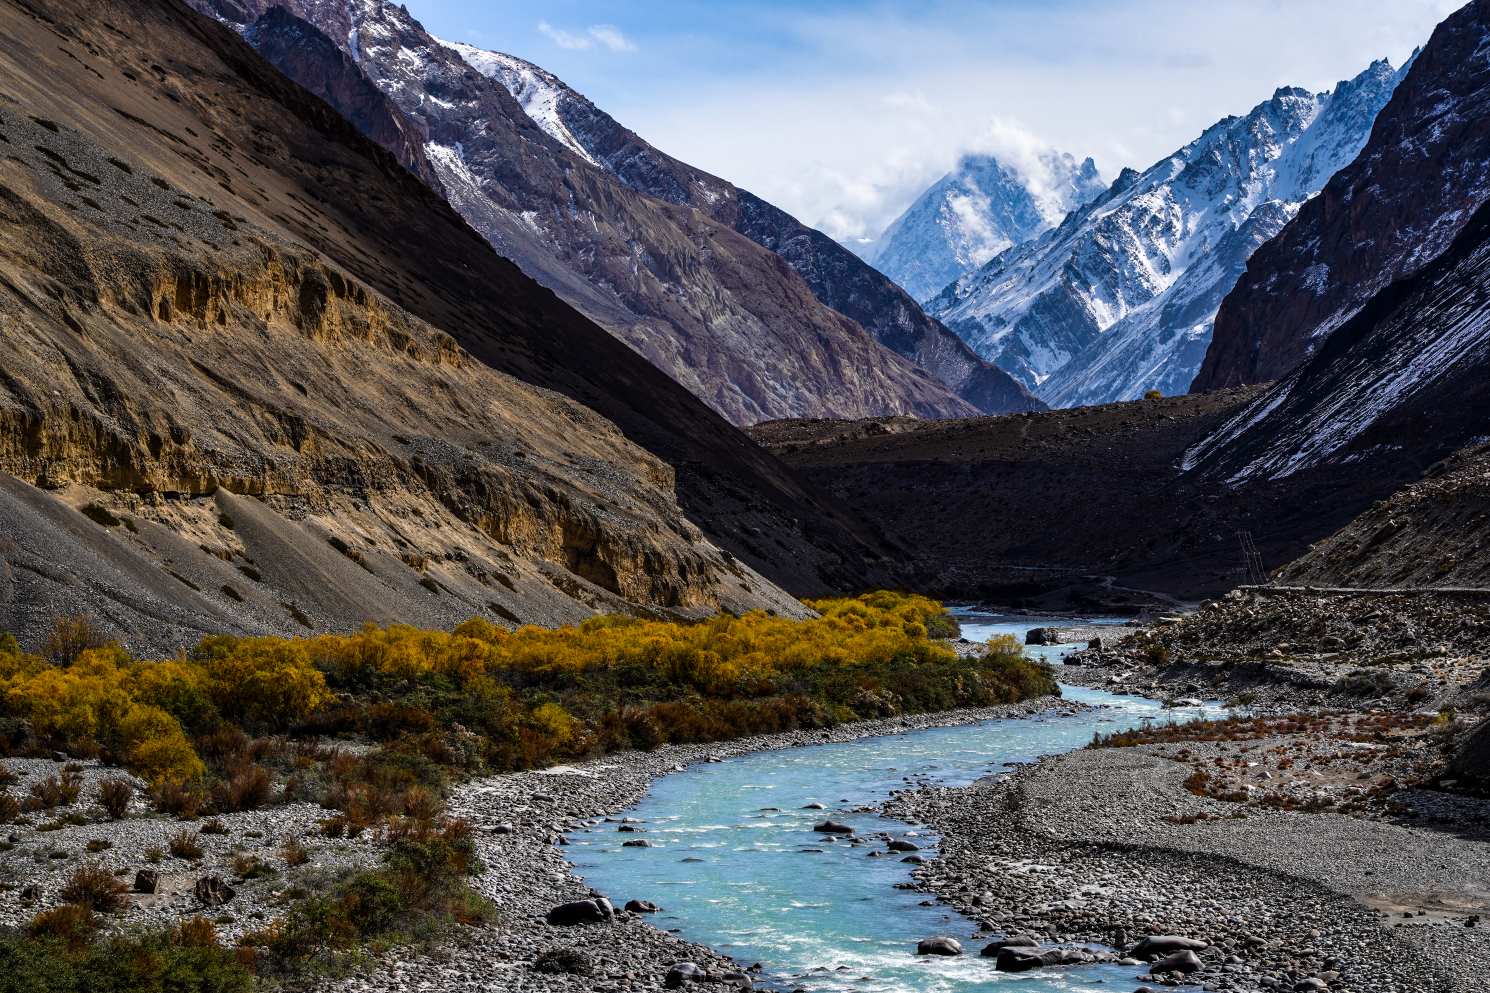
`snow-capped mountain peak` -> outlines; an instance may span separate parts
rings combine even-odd
[[[1046,150],[1021,168],[990,154],[963,155],[956,167],[920,196],[875,242],[863,248],[861,255],[918,299],[926,299],[961,275],[977,269],[1002,252],[1036,236],[1059,223],[1070,210],[1099,194],[1104,186],[1091,158],[1079,162],[1069,154]]]
[[[1251,252],[1278,233],[1297,208],[1358,154],[1401,75],[1383,59],[1331,91],[1316,93],[1284,86],[1245,115],[1223,118],[1190,143],[1143,172],[1128,170],[1102,195],[1035,240],[1009,250],[944,289],[927,307],[978,351],[1018,377],[1051,405],[1066,406],[1135,398],[1156,387],[1166,394],[1186,392],[1205,354],[1219,302],[1237,281]]]

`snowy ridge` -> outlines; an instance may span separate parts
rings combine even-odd
[[[544,131],[567,148],[593,165],[600,165],[570,130],[561,113],[560,104],[568,88],[551,73],[521,59],[501,53],[481,49],[465,43],[436,39],[442,45],[457,53],[464,62],[483,75],[501,83],[514,97],[527,115]]]
[[[1216,309],[1244,267],[1247,255],[1282,226],[1278,223],[1361,151],[1375,118],[1401,77],[1383,60],[1329,93],[1283,87],[1244,117],[1224,118],[1188,145],[1141,174],[1127,169],[1106,193],[1033,241],[1005,252],[974,273],[957,280],[927,304],[929,311],[957,331],[976,351],[1021,379],[1047,402],[1062,406],[1133,398],[1154,387],[1168,393],[1184,392],[1204,358]],[[1267,210],[1248,228],[1249,219],[1267,204]]]
[[[1059,223],[1068,212],[1101,194],[1105,187],[1090,157],[1080,164],[1069,154],[1047,151],[1038,156],[1038,175],[1028,175],[990,155],[966,155],[954,169],[921,195],[876,241],[861,248],[861,255],[919,300],[928,298],[959,277],[981,267],[1003,251],[1030,240]]]

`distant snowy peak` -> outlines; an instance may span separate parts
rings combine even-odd
[[[1133,398],[1154,387],[1167,392],[1184,391],[1204,356],[1218,306],[1245,266],[1246,258],[1335,173],[1357,156],[1400,76],[1384,59],[1333,91],[1318,93],[1284,86],[1244,116],[1225,117],[1181,149],[1141,173],[1126,169],[1109,189],[1037,239],[1005,251],[977,271],[961,277],[927,304],[929,311],[953,328],[979,353],[1016,376],[1050,404],[1071,405]],[[1266,205],[1266,214],[1247,224]]]
[[[1059,223],[1069,211],[1099,195],[1105,187],[1091,158],[1079,163],[1072,155],[1051,150],[1040,154],[1028,168],[1018,169],[989,154],[965,155],[954,169],[921,195],[875,242],[863,248],[864,257],[918,299],[929,298],[957,278],[984,265],[1001,252],[1025,242]]]
[[[500,83],[509,91],[525,112],[543,131],[573,152],[592,164],[598,165],[588,150],[571,131],[564,119],[561,104],[573,93],[560,79],[542,68],[519,58],[501,53],[481,49],[465,43],[437,39],[439,43],[455,52],[469,65],[483,75]]]

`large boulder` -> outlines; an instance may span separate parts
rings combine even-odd
[[[614,909],[609,900],[602,897],[576,901],[559,905],[550,910],[546,919],[549,924],[559,926],[572,926],[605,922],[614,917]]]
[[[679,989],[689,982],[700,983],[707,981],[709,977],[705,970],[693,962],[684,961],[674,964],[665,975],[664,986],[669,989]]]
[[[1444,778],[1457,780],[1462,784],[1480,787],[1490,786],[1490,720],[1480,724],[1469,733],[1456,750],[1451,759]]]
[[[1191,950],[1183,950],[1172,954],[1152,963],[1150,967],[1150,973],[1157,975],[1168,973],[1188,974],[1198,971],[1203,967],[1203,963],[1195,952]]]
[[[851,834],[855,831],[851,826],[830,820],[826,820],[815,825],[813,829],[815,832],[833,834]]]
[[[995,970],[1012,973],[1018,973],[1030,971],[1043,967],[1046,963],[1044,955],[1038,947],[1018,946],[1007,946],[997,952],[995,962]]]
[[[1148,936],[1139,941],[1128,953],[1129,956],[1146,962],[1153,962],[1182,951],[1198,952],[1208,947],[1206,942],[1181,936],[1165,936]]]
[[[655,903],[646,900],[632,899],[625,904],[623,909],[629,912],[636,913],[656,913],[661,910]]]
[[[1060,644],[1060,634],[1058,629],[1051,627],[1039,627],[1030,629],[1027,633],[1025,641],[1026,645],[1043,646],[1056,645]]]
[[[159,873],[153,869],[143,868],[136,872],[132,891],[142,894],[156,894],[159,889]]]
[[[1006,948],[1033,948],[1038,947],[1038,942],[1032,935],[1016,934],[988,943],[979,954],[984,957],[996,957],[1000,951]]]
[[[915,852],[920,850],[920,846],[908,841],[900,840],[890,840],[887,845],[887,849],[892,852]]]
[[[193,891],[199,902],[206,907],[220,907],[233,899],[236,892],[219,878],[214,876],[201,877],[194,886]]]
[[[925,938],[918,943],[916,951],[918,955],[955,956],[961,955],[963,950],[959,941],[954,938],[943,936]]]

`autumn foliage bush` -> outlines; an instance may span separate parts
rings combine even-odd
[[[250,768],[250,735],[363,735],[385,743],[385,752],[408,764],[415,756],[460,771],[524,768],[613,750],[725,738],[904,713],[994,704],[1055,691],[1050,672],[1003,643],[974,658],[961,657],[937,638],[955,633],[957,624],[938,603],[923,597],[880,591],[854,598],[811,601],[816,617],[792,619],[759,612],[688,623],[604,615],[567,628],[506,630],[477,618],[447,633],[399,625],[303,639],[214,636],[174,660],[139,661],[114,644],[83,649],[66,664],[23,653],[9,639],[0,643],[0,705],[5,715],[24,719],[41,745],[123,764],[147,779],[156,798],[207,795],[222,809],[247,809],[269,801],[268,774]],[[396,775],[364,764],[362,779],[333,770],[329,788],[335,805],[358,821],[400,812],[410,786],[439,791],[438,777]],[[217,786],[205,792],[189,785],[210,776]]]

